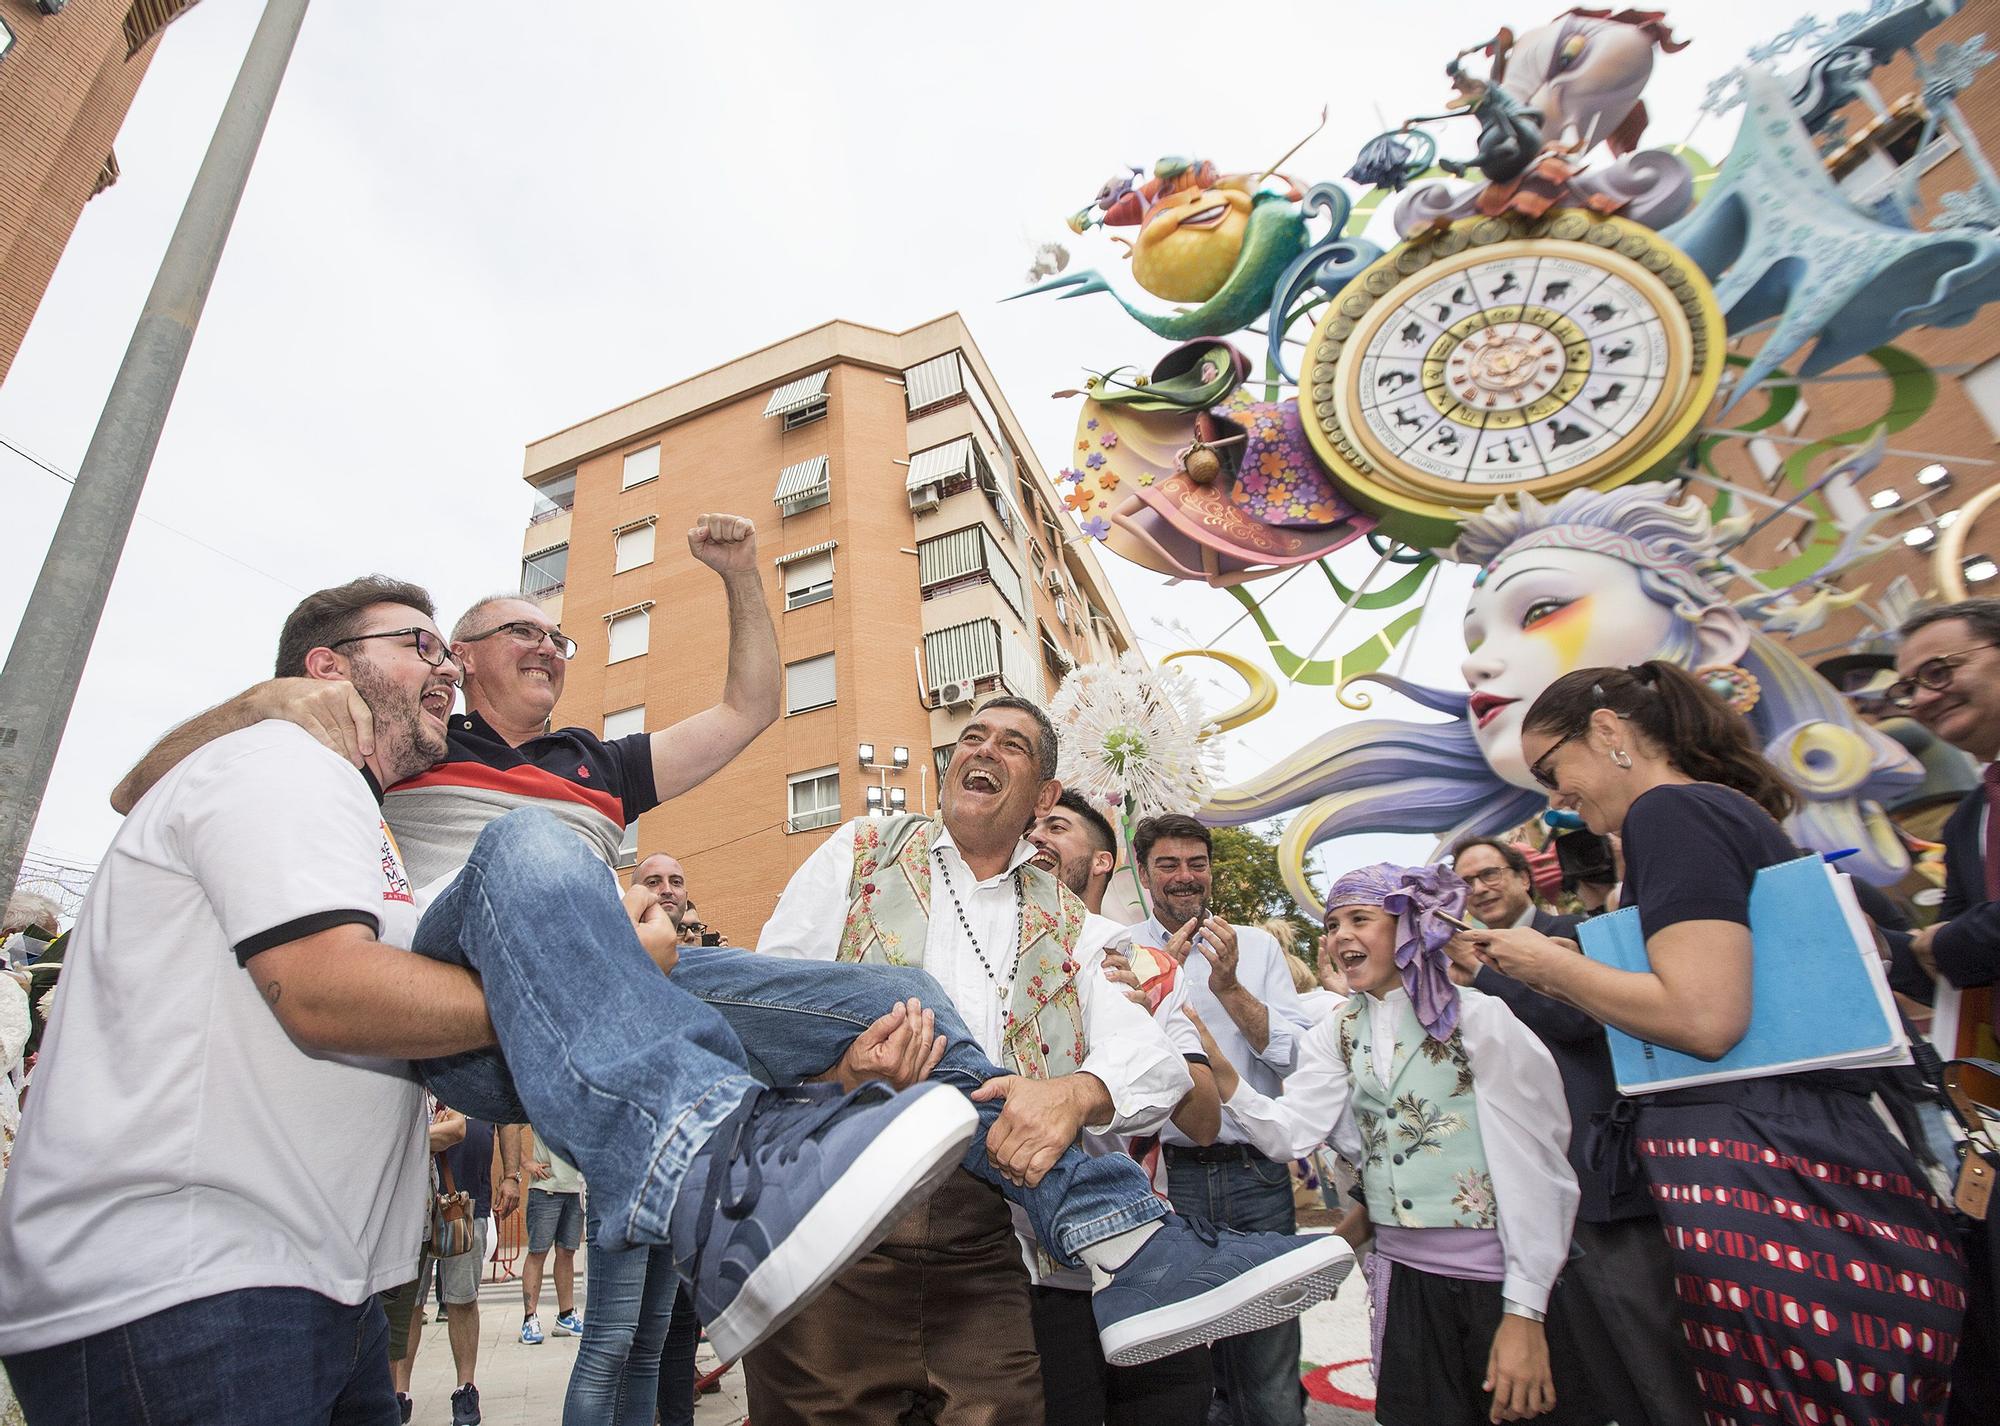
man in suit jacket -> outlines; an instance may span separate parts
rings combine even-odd
[[[1582,1253],[1571,1261],[1563,1279],[1586,1300],[1571,1302],[1571,1320],[1590,1349],[1584,1368],[1604,1413],[1625,1426],[1692,1426],[1703,1419],[1693,1366],[1680,1354],[1670,1252],[1643,1181],[1614,1163],[1591,1164],[1592,1120],[1611,1114],[1620,1101],[1603,1026],[1580,1010],[1552,999],[1472,959],[1460,963],[1477,969],[1473,987],[1502,1000],[1545,1043],[1560,1073],[1571,1116],[1569,1157],[1582,1191],[1572,1238]],[[1529,864],[1520,849],[1496,838],[1472,837],[1453,848],[1453,868],[1469,884],[1468,909],[1486,928],[1528,927],[1549,936],[1574,940],[1581,917],[1552,915],[1534,902]]]
[[[1937,923],[1913,935],[1909,950],[1926,971],[1964,989],[1983,990],[2000,978],[2000,829],[1992,825],[1992,812],[2000,802],[2000,616],[2000,599],[1973,599],[1924,611],[1905,622],[1897,655],[1898,682],[1886,690],[1889,697],[1925,727],[1985,765],[1980,786],[1967,795],[1943,826],[1947,877]],[[1965,1250],[1971,1270],[1970,1294],[1952,1386],[1947,1425],[2000,1419],[2000,1381],[1990,1369],[2000,1350],[1995,1321],[1994,1246],[1991,1222],[1977,1224]]]

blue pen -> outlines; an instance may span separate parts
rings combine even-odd
[[[1860,848],[1848,848],[1829,852],[1823,853],[1823,860],[1829,863],[1835,862],[1859,853]]]

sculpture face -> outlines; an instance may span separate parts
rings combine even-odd
[[[1469,601],[1464,627],[1469,652],[1461,671],[1473,695],[1468,710],[1478,744],[1494,771],[1511,785],[1538,791],[1521,752],[1521,723],[1534,700],[1554,679],[1580,667],[1631,665],[1653,656],[1669,643],[1678,615],[1649,596],[1632,566],[1611,556],[1573,549],[1535,548],[1506,556],[1487,568]]]
[[[1148,215],[1136,241],[1132,259],[1135,279],[1150,292],[1171,301],[1203,302],[1214,296],[1228,279],[1242,251],[1252,204],[1251,195],[1239,187],[1188,188],[1161,201]]]

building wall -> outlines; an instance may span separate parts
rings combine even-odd
[[[1918,549],[1901,543],[1903,534],[1952,511],[2000,475],[2000,404],[1983,414],[1966,390],[1967,376],[2000,353],[1989,308],[1966,327],[1915,331],[1894,342],[1937,372],[1936,397],[1924,416],[1885,437],[1891,451],[1857,487],[1862,501],[1890,489],[1902,497],[1875,533],[1898,541],[1892,550],[1831,582],[1872,602],[1898,576],[1907,576],[1921,594],[1934,595],[1939,587],[1932,546]],[[1788,458],[1809,442],[1839,433],[1862,432],[1888,412],[1893,392],[1872,361],[1856,360],[1830,374],[1849,380],[1808,382],[1799,388],[1809,410],[1791,439],[1773,443]],[[1989,70],[1957,103],[1988,158],[2000,153],[2000,70]],[[1927,225],[1938,212],[1942,195],[1974,186],[1974,172],[1964,152],[1954,152],[1921,174],[1917,225]],[[1868,634],[1869,612],[1858,608],[1835,614],[1824,627],[1786,640],[1809,659],[1840,652]],[[1743,552],[1752,566],[1769,567],[1793,557],[1797,548],[1784,542],[1799,532],[1800,518],[1787,514],[1747,543]],[[1914,100],[1921,87],[1906,56],[1872,75],[1873,88],[1892,111]],[[1986,7],[1970,6],[1929,33],[1919,44],[1925,54],[1992,28]],[[1766,487],[1744,442],[1736,440],[1719,447],[1714,465],[1733,481],[1760,491]],[[2000,515],[1997,510],[1970,532],[1965,552],[2000,556]],[[1915,472],[1934,461],[1950,468],[1953,482],[1923,503]],[[1855,102],[1842,111],[1847,136],[1859,135],[1876,117],[1868,106]],[[1835,457],[1826,454],[1812,462],[1809,479],[1823,475]],[[1737,417],[1763,409],[1754,394],[1739,407]],[[1973,587],[1974,594],[2000,593],[2000,581]],[[1772,493],[1788,499],[1799,487],[1783,485]],[[1738,351],[1754,349],[1753,338],[1735,344]]]
[[[1048,530],[1033,526],[1046,563],[1068,560],[1070,581],[1100,610],[1100,624],[1054,631],[1053,597],[1033,572],[1025,509],[1018,543],[1004,534],[991,501],[974,490],[945,497],[935,512],[913,515],[905,488],[910,453],[972,434],[1013,501],[1053,511],[1058,498],[955,315],[899,335],[834,322],[622,406],[530,446],[526,464],[531,485],[574,468],[574,506],[524,530],[524,554],[569,540],[564,586],[541,600],[578,644],[555,720],[600,731],[605,715],[644,703],[648,729],[662,728],[721,699],[727,660],[727,626],[718,578],[689,556],[684,534],[700,512],[745,513],[758,523],[758,568],[786,664],[831,652],[835,657],[836,703],[783,717],[715,777],[640,819],[637,855],[668,850],[683,862],[700,916],[734,943],[752,945],[790,875],[830,830],[787,831],[789,776],[821,768],[838,769],[841,818],[864,815],[869,786],[901,789],[910,811],[936,807],[932,749],[953,741],[969,710],[926,707],[920,661],[924,633],[966,619],[991,617],[1019,630],[1033,684],[1018,691],[1039,697],[1052,685],[1037,646],[1044,623],[1069,660],[1090,660],[1132,645],[1129,626],[1087,550],[1051,551]],[[1019,623],[989,584],[922,598],[916,543],[975,523],[984,523],[1032,584],[1033,618]],[[960,349],[1006,431],[989,432],[968,401],[910,419],[901,373],[921,360]],[[778,556],[835,540],[832,599],[786,612]],[[774,387],[828,368],[828,415],[792,430],[762,412]],[[829,456],[829,503],[785,518],[772,500],[780,470],[821,454]],[[607,614],[651,599],[648,654],[608,665]],[[657,517],[653,563],[614,576],[613,529],[650,514]],[[660,478],[620,491],[626,453],[660,442]],[[859,767],[857,746],[873,742],[883,763],[897,745],[909,749],[908,767],[885,773]],[[1021,460],[1010,472],[1003,464],[1002,435]]]
[[[130,0],[70,0],[57,15],[44,15],[27,3],[7,3],[3,16],[16,39],[0,64],[0,194],[0,382],[5,379],[63,251],[112,154],[112,145],[159,40],[157,32],[129,58],[123,24]]]

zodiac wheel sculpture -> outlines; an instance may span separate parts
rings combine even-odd
[[[1545,500],[1585,486],[1602,491],[1670,470],[1691,441],[1723,370],[1724,324],[1710,287],[1698,269],[1657,233],[1635,223],[1575,209],[1536,218],[1465,219],[1398,246],[1362,273],[1332,304],[1307,343],[1304,397],[1306,435],[1348,494],[1382,518],[1382,533],[1416,546],[1448,543],[1461,520],[1505,494],[1530,493]]]

